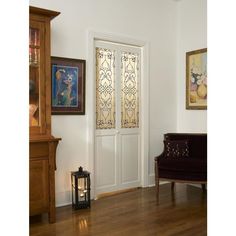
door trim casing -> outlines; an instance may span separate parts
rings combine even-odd
[[[95,113],[96,97],[95,78],[96,74],[95,67],[95,50],[94,52],[95,44],[95,40],[100,40],[107,41],[115,43],[127,44],[129,45],[141,47],[141,83],[142,96],[141,103],[142,111],[140,119],[141,149],[141,186],[146,188],[149,184],[149,66],[149,43],[146,41],[133,39],[128,37],[121,36],[116,34],[109,33],[104,33],[88,30],[87,33],[87,40],[88,44],[87,59],[89,67],[87,67],[86,91],[87,123],[88,130],[87,135],[87,149],[88,147],[87,154],[88,154],[87,159],[88,166],[87,167],[91,174],[91,197],[92,199],[96,198],[95,187],[94,185],[95,181],[94,170],[95,172],[95,118],[96,120]]]

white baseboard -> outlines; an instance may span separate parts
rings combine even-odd
[[[57,192],[56,195],[56,207],[66,206],[67,205],[71,205],[72,203],[71,195],[71,191],[68,191],[64,192]]]
[[[67,203],[56,204],[56,207],[61,207],[71,205],[73,204],[70,202],[69,202]]]
[[[155,186],[155,173],[151,173],[153,174],[149,174],[149,182],[148,186],[151,187]],[[160,185],[165,184],[170,182],[167,181],[160,181],[159,185],[160,183]]]
[[[149,174],[149,178],[148,185],[150,187],[155,186],[155,174],[153,173],[151,174]]]
[[[190,183],[187,184],[195,187],[201,188],[201,184],[190,184],[192,183],[188,184]]]
[[[188,182],[188,186],[189,185],[200,188],[202,187],[201,184],[189,184]],[[207,190],[207,184],[205,185],[206,187]]]

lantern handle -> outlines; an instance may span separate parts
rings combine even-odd
[[[81,166],[78,168],[79,172],[83,172],[83,168]]]

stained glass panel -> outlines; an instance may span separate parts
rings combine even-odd
[[[96,48],[96,129],[108,129],[115,128],[115,58],[114,51],[102,48]]]
[[[139,66],[138,55],[133,53],[123,52],[121,54],[121,127],[124,128],[135,128],[139,127],[139,112],[138,81],[138,76]]]

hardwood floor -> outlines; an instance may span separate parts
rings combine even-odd
[[[160,200],[158,205],[156,201],[155,188],[153,187],[149,188],[137,189],[133,191],[99,199],[91,202],[91,208],[74,211],[70,206],[61,207],[56,209],[56,223],[52,224],[48,223],[46,215],[38,216],[30,218],[30,236],[72,236],[76,235],[111,236],[115,235],[130,236],[134,235],[147,236],[151,235],[166,236],[170,235],[193,236],[202,236],[207,235],[207,194],[202,192],[201,188],[196,187],[183,184],[176,184],[175,191],[172,195],[170,184],[165,184],[160,186]]]

